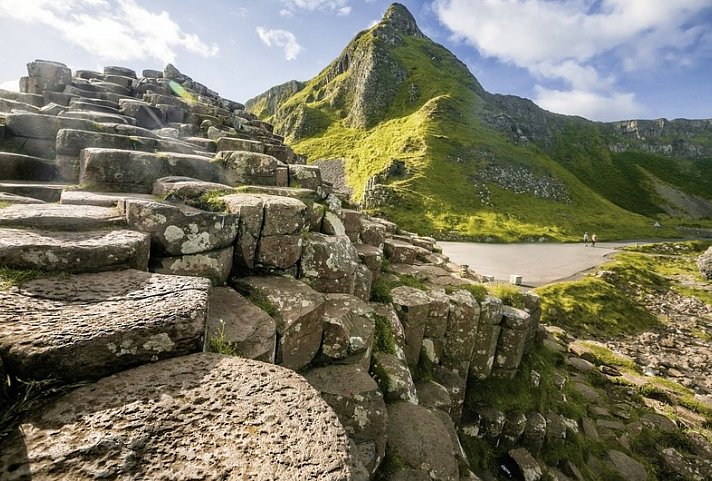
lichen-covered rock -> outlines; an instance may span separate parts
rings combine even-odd
[[[89,206],[76,206],[57,204],[39,204],[37,205],[11,205],[0,210],[0,226],[45,230],[80,231],[97,230],[109,228],[126,228],[126,221],[116,208]]]
[[[539,481],[543,475],[542,470],[535,458],[524,448],[511,449],[508,454],[517,466],[522,477],[523,481]]]
[[[221,347],[227,349],[241,357],[274,363],[276,351],[276,323],[272,317],[230,287],[216,287],[211,290],[206,331],[206,349],[215,351]]]
[[[362,219],[360,235],[361,241],[365,244],[373,246],[382,249],[386,238],[386,227],[378,223]]]
[[[386,405],[376,383],[371,377],[366,369],[353,365],[333,365],[307,371],[304,375],[307,381],[320,392],[321,396],[334,410],[350,438],[357,445],[357,455],[370,474],[375,473],[384,457],[386,445],[387,412]]]
[[[298,370],[307,366],[317,354],[321,344],[323,328],[322,324],[324,296],[303,283],[290,277],[264,277],[253,276],[234,279],[235,287],[258,305],[263,304],[272,311],[270,315],[275,319],[278,334],[277,363],[291,369]]]
[[[233,247],[229,246],[217,250],[171,257],[161,257],[155,256],[151,258],[150,269],[153,272],[163,274],[174,275],[195,276],[207,278],[216,286],[224,285],[229,277],[231,271],[233,259]]]
[[[152,194],[158,196],[162,196],[168,199],[186,201],[195,199],[207,193],[218,192],[223,192],[227,193],[233,190],[229,185],[212,182],[208,182],[187,177],[180,177],[174,176],[160,178],[155,181],[153,185]]]
[[[339,293],[353,293],[353,285],[358,259],[356,250],[348,238],[344,236],[332,236],[316,233],[311,233],[305,236],[300,264],[300,278],[320,292]]]
[[[497,444],[502,433],[506,418],[504,413],[492,406],[480,406],[475,409],[475,413],[479,416],[480,424],[478,436],[488,441],[493,444]]]
[[[450,416],[453,422],[459,425],[461,419],[466,392],[466,379],[453,371],[442,366],[434,366],[433,371],[433,379],[447,390],[451,403],[450,407],[446,411]]]
[[[641,463],[622,452],[615,450],[608,450],[608,456],[614,467],[616,472],[624,479],[631,481],[644,481],[648,479],[648,475],[646,469]]]
[[[523,355],[528,333],[530,315],[525,311],[508,306],[503,306],[502,310],[503,316],[500,335],[497,342],[496,353],[493,367],[500,375],[504,375],[511,378],[515,374]]]
[[[501,330],[500,326],[482,322],[482,317],[476,331],[474,339],[474,345],[468,373],[468,381],[471,382],[487,378],[492,372],[499,335]]]
[[[521,413],[511,413],[506,416],[505,423],[503,427],[502,434],[500,442],[507,446],[516,446],[526,427],[527,423],[527,419],[525,415]]]
[[[137,479],[168,479],[182,481],[197,479],[296,479],[308,481],[351,481],[353,457],[346,433],[334,412],[302,377],[286,369],[256,361],[208,353],[200,353],[133,369],[82,387],[56,400],[22,421],[22,425],[0,446],[0,479],[26,479],[24,473],[32,473],[32,479],[46,481],[59,479],[90,480],[100,477],[131,477]]]
[[[406,362],[405,353],[405,333],[402,325],[395,311],[391,305],[376,303],[371,303],[375,314],[381,318],[381,322],[385,324],[384,329],[388,329],[393,335],[393,345],[394,355],[401,361]]]
[[[139,364],[198,351],[202,346],[210,282],[201,278],[158,275],[132,270],[43,278],[30,281],[11,291],[0,291],[0,354],[9,373],[22,379],[40,379],[59,378],[66,381],[98,378]]]
[[[229,185],[253,184],[258,185],[288,186],[287,165],[270,155],[256,152],[238,151],[219,151],[213,161],[214,165],[219,166],[222,170],[222,180]]]
[[[430,299],[426,293],[418,289],[405,286],[399,286],[391,290],[392,304],[403,326],[405,337],[405,353],[408,365],[413,367],[417,365],[420,355],[425,326],[428,316],[430,307]]]
[[[419,402],[419,405],[427,408],[440,410],[449,413],[452,401],[451,401],[448,390],[445,387],[434,381],[431,380],[427,381],[423,381],[416,384],[416,390]]]
[[[417,255],[417,250],[413,245],[403,241],[392,239],[386,239],[383,248],[385,256],[393,263],[405,264],[414,265]]]
[[[334,212],[327,210],[324,215],[322,222],[321,228],[321,232],[325,234],[339,236],[345,236],[346,233],[344,225],[342,221]]]
[[[39,231],[24,229],[0,229],[0,265],[17,269],[31,269],[69,273],[92,272],[128,268],[147,271],[150,245],[150,235],[128,230],[108,230],[81,232],[47,231]]]
[[[402,469],[414,469],[424,471],[430,475],[431,480],[442,481],[459,481],[457,454],[450,440],[450,436],[442,420],[425,408],[405,402],[398,402],[388,405],[388,452],[402,462]]]
[[[383,260],[383,253],[381,249],[367,244],[356,244],[355,246],[360,262],[365,265],[374,273],[380,272],[382,260]]]
[[[42,94],[46,91],[62,92],[66,86],[71,85],[71,71],[64,63],[42,60],[36,60],[27,64],[28,77],[21,84],[21,91],[27,93]]]
[[[323,333],[321,353],[332,362],[358,364],[368,370],[374,333],[374,326],[373,309],[370,305],[354,296],[347,294],[328,294],[324,303],[323,322]]]
[[[417,391],[410,372],[406,363],[391,354],[383,352],[374,352],[372,359],[371,372],[377,382],[386,402],[404,401],[418,405]]]
[[[535,412],[527,413],[527,424],[522,435],[522,443],[531,453],[538,454],[544,444],[544,440],[546,439],[546,418],[539,413]]]
[[[346,235],[355,243],[360,241],[359,236],[360,236],[363,214],[355,210],[347,209],[341,209],[340,214],[339,214],[343,222]]]
[[[449,295],[449,307],[445,340],[441,362],[443,366],[452,370],[464,379],[467,379],[474,346],[475,336],[478,328],[480,312],[479,305],[470,293],[464,290],[458,290]]]
[[[701,275],[706,279],[712,281],[712,247],[709,247],[705,253],[700,256],[697,260],[697,266],[699,270]]]
[[[290,187],[311,189],[314,190],[318,189],[322,183],[320,170],[318,166],[308,165],[291,164],[288,165],[289,175],[289,183]]]
[[[265,146],[262,142],[251,140],[227,137],[219,137],[217,140],[217,151],[243,151],[259,153],[264,153]]]
[[[430,305],[424,336],[431,338],[441,338],[445,335],[448,325],[449,299],[443,288],[433,288],[428,291],[428,296],[430,299]]]
[[[235,244],[234,257],[235,265],[250,269],[254,269],[258,243],[264,218],[264,206],[262,198],[256,195],[244,194],[233,194],[221,197],[222,202],[224,203],[227,211],[237,216],[239,220],[238,229],[238,236]]]
[[[129,228],[151,234],[152,248],[157,254],[173,256],[206,252],[230,246],[236,239],[238,232],[238,217],[232,214],[208,212],[178,203],[174,204],[129,198],[119,203],[125,213]]]

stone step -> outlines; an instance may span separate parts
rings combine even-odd
[[[336,414],[302,376],[287,369],[257,361],[210,353],[199,353],[139,367],[79,388],[57,399],[21,421],[21,426],[0,442],[0,479],[25,479],[23,473],[32,473],[32,479],[96,479],[99,474],[109,477],[114,473],[131,473],[116,477],[147,480],[228,479],[328,481],[365,479],[354,475],[355,454],[345,430]]]
[[[130,117],[119,114],[113,114],[90,111],[66,111],[61,114],[65,117],[90,120],[99,123],[114,123],[131,125],[135,125],[136,121],[133,117]]]
[[[0,192],[0,204],[41,204],[45,201],[28,197],[20,196],[3,192]]]
[[[88,148],[82,150],[80,160],[80,182],[96,186],[104,190],[120,192],[151,193],[155,181],[161,177],[176,176],[189,177],[209,182],[222,182],[221,171],[219,166],[211,162],[212,158],[203,156],[168,152],[156,153],[141,152],[112,149]]]
[[[56,142],[56,152],[58,156],[73,157],[78,157],[82,149],[89,148],[100,148],[152,152],[174,152],[186,154],[192,154],[202,149],[198,146],[173,139],[163,139],[131,136],[101,132],[67,129],[63,129],[58,132]]]
[[[28,281],[10,290],[0,291],[0,351],[7,374],[25,380],[59,379],[68,382],[98,378],[159,359],[184,355],[201,350],[206,320],[210,282],[202,278],[159,275],[130,269],[130,270],[63,276],[51,276]]]
[[[4,89],[0,89],[0,98],[8,100],[11,100],[27,104],[32,105],[38,108],[44,106],[44,98],[42,95],[9,91]]]
[[[94,192],[75,190],[65,190],[61,193],[60,204],[75,205],[86,205],[104,207],[116,207],[118,203],[132,198],[137,199],[156,200],[154,195],[147,194],[125,193],[116,193]]]
[[[50,159],[55,159],[55,146],[58,130],[65,129],[92,130],[96,129],[96,123],[90,120],[25,112],[15,112],[5,116],[5,145],[15,149],[19,153]]]
[[[71,184],[61,183],[41,182],[25,181],[23,182],[0,182],[0,192],[37,199],[46,202],[59,202],[62,191],[67,188],[72,186]]]
[[[36,231],[24,229],[0,229],[0,265],[16,269],[29,269],[45,271],[59,271],[65,273],[82,273],[131,268],[139,270],[147,270],[150,250],[150,235],[129,230],[110,230],[75,232]]]
[[[118,114],[120,113],[117,107],[110,106],[97,104],[93,102],[87,102],[79,100],[75,100],[70,102],[69,111],[91,111],[103,113],[114,114]]]
[[[5,152],[0,152],[0,180],[7,180],[51,181],[57,178],[58,172],[55,163],[49,160],[27,155]]]
[[[95,105],[99,106],[110,107],[118,110],[119,107],[118,102],[114,102],[109,100],[102,99],[90,97],[80,97],[70,101],[70,109],[76,103],[86,103]]]
[[[39,205],[12,205],[0,210],[0,226],[5,227],[70,231],[83,231],[113,228],[126,228],[126,221],[116,208],[54,204],[41,204]]]

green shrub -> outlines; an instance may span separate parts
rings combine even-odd
[[[373,345],[373,352],[385,352],[389,354],[395,354],[396,343],[395,342],[395,335],[392,324],[386,317],[376,314],[374,316],[375,325]]]
[[[266,296],[256,292],[254,292],[247,296],[248,300],[271,316],[271,317],[275,317],[278,313],[277,309]]]
[[[492,296],[500,298],[504,304],[515,308],[522,309],[525,307],[524,297],[520,290],[515,285],[500,283],[495,283],[487,287],[487,289]]]

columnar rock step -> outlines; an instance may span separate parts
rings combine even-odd
[[[0,478],[10,480],[26,479],[29,472],[36,481],[61,479],[88,480],[97,478],[168,479],[182,481],[197,479],[269,479],[311,481],[355,481],[348,438],[336,415],[304,378],[287,369],[261,362],[207,353],[200,353],[136,368],[80,388],[62,397],[27,419],[0,447]]]
[[[147,271],[150,246],[150,235],[129,230],[76,232],[37,231],[21,229],[0,229],[0,265],[12,268],[75,273],[111,270],[122,268],[132,268]]]
[[[0,192],[31,198],[46,202],[58,202],[64,189],[71,186],[65,183],[26,181],[10,181],[8,182],[0,182]]]
[[[57,178],[57,169],[54,163],[45,159],[20,154],[5,152],[0,152],[0,179],[7,180],[51,181]]]
[[[120,228],[126,226],[126,222],[117,209],[113,208],[90,206],[80,206],[53,204],[43,204],[39,205],[12,205],[0,210],[0,227],[30,228],[69,231],[94,230],[108,228]]]
[[[99,378],[141,364],[164,358],[184,355],[201,350],[207,312],[209,281],[194,277],[168,276],[132,270],[75,275],[66,278],[53,276],[29,281],[12,290],[0,292],[0,354],[8,374],[21,379],[60,379],[67,382]]]

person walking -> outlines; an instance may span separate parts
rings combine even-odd
[[[589,238],[588,232],[585,232],[583,236],[584,245],[585,247],[588,246]]]
[[[595,247],[597,240],[597,236],[594,232],[591,237],[591,241],[592,247]]]

